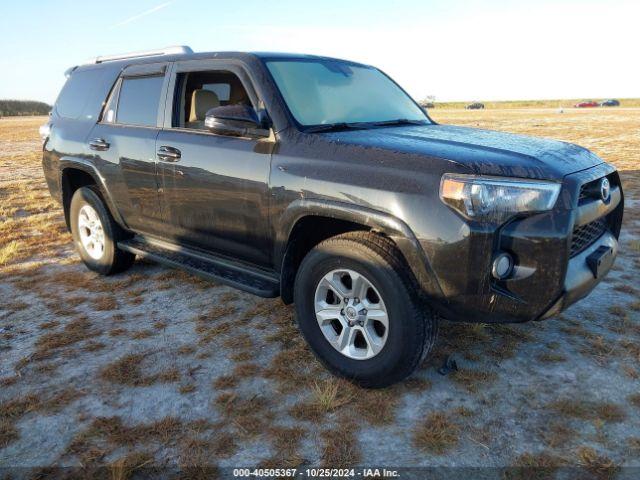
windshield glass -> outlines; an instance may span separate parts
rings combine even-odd
[[[400,87],[384,74],[375,68],[341,61],[318,59],[298,59],[294,60],[267,60],[266,64],[274,79],[290,111],[300,125],[309,126],[342,123],[365,123],[389,122],[401,120],[428,122],[426,115]]]

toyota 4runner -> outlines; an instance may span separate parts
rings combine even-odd
[[[466,322],[521,322],[551,317],[589,293],[608,272],[616,256],[623,209],[623,195],[617,170],[589,151],[569,143],[435,123],[401,87],[377,68],[353,62],[315,56],[260,53],[194,53],[186,46],[98,58],[70,70],[44,131],[43,167],[51,194],[61,202],[76,248],[87,267],[106,276],[129,268],[138,255],[265,297],[281,297],[285,303],[295,303],[298,326],[313,351],[331,371],[371,388],[390,384],[410,375],[434,345],[439,317]]]

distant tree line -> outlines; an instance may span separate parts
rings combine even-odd
[[[0,117],[7,116],[17,116],[40,115],[47,115],[50,111],[52,107],[44,102],[20,100],[0,100]]]

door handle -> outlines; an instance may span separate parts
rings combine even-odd
[[[161,161],[170,162],[176,162],[180,160],[181,156],[181,152],[176,148],[168,146],[160,146],[157,152],[157,156]]]
[[[100,151],[104,151],[109,149],[110,145],[107,141],[102,138],[93,138],[89,143],[89,145],[90,149]]]

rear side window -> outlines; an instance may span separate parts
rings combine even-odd
[[[141,126],[156,126],[161,93],[164,80],[164,76],[155,76],[151,77],[124,78],[121,83],[118,104],[116,114],[116,123],[123,124]]]
[[[91,70],[82,70],[74,72],[65,84],[56,102],[56,112],[63,117],[73,119],[78,119],[81,117],[88,119],[95,118],[100,110],[101,103],[104,99],[103,87],[105,71],[102,69],[95,69]]]

